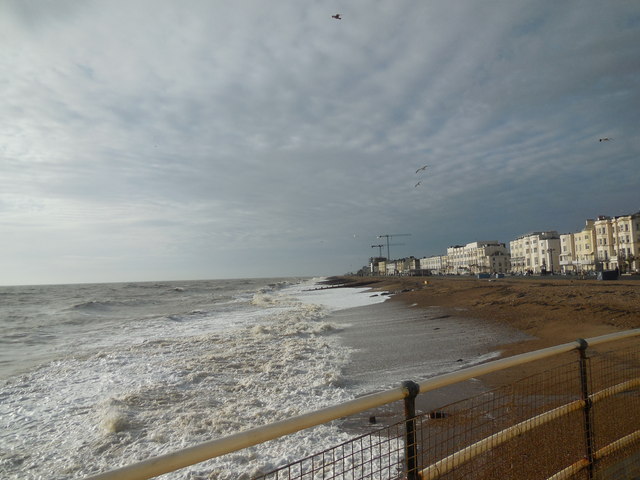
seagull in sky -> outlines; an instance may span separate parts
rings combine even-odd
[[[428,165],[425,165],[417,169],[415,173],[417,174],[418,173],[421,171],[426,170],[427,167],[428,169]]]
[[[341,14],[334,14],[336,15],[332,15],[332,18],[339,20],[341,20],[342,19]]]
[[[415,188],[419,186],[420,184],[421,186],[421,181],[420,181],[416,183],[414,187]]]
[[[604,137],[606,138],[601,138],[600,137],[599,142],[608,141],[612,141],[613,139],[614,138]]]

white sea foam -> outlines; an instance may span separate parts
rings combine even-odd
[[[94,336],[86,339],[69,352],[22,375],[8,377],[2,386],[1,425],[4,433],[0,453],[0,476],[7,479],[50,478],[78,478],[154,456],[354,398],[345,387],[341,372],[351,353],[336,337],[337,327],[326,321],[327,313],[338,308],[370,302],[368,296],[340,289],[300,301],[311,284],[295,285],[277,282],[251,295],[240,294],[245,300],[216,312],[208,308],[191,308],[171,314],[132,317],[125,323],[105,318],[94,326]],[[325,425],[168,475],[177,480],[215,471],[217,478],[242,478],[266,467],[279,466],[349,439],[336,425]],[[188,295],[192,288],[176,290],[164,285],[163,291],[176,295]],[[76,302],[93,312],[98,302]],[[92,331],[89,323],[83,325],[83,332]],[[362,297],[358,301],[348,300],[349,295]],[[96,315],[105,315],[105,310],[100,306]]]
[[[0,324],[0,329],[17,343],[10,345],[12,356],[25,349],[29,354],[20,374],[11,359],[0,382],[0,477],[7,480],[80,478],[310,411],[350,400],[371,385],[347,382],[342,374],[355,353],[341,341],[347,324],[336,322],[335,311],[358,312],[351,308],[383,302],[388,296],[371,294],[368,289],[317,288],[316,280],[299,282],[251,280],[85,286],[72,289],[60,287],[17,293],[12,315],[23,318],[20,322]],[[166,479],[207,478],[227,479],[248,478],[349,440],[349,435],[332,422],[166,475]],[[22,313],[19,306],[39,295],[44,296]],[[43,343],[31,349],[26,342],[39,337]],[[439,368],[438,364],[425,366],[425,370]],[[44,348],[47,356],[36,356]],[[392,452],[403,451],[396,444]]]

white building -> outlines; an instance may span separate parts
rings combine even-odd
[[[427,271],[435,275],[444,274],[446,265],[446,256],[437,255],[439,256],[433,256],[420,258],[420,269],[423,271]]]
[[[561,247],[559,234],[555,231],[548,231],[546,232],[535,232],[524,235],[510,242],[511,258],[511,271],[514,273],[526,274],[524,273],[540,274],[544,274],[548,272],[560,272],[560,257]]]
[[[509,254],[504,243],[500,243],[496,241],[479,241],[460,246],[452,246],[447,248],[447,255],[443,262],[443,269],[449,274],[507,273],[510,269],[510,265]]]

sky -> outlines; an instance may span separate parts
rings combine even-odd
[[[508,242],[531,231],[578,232],[588,218],[629,214],[640,211],[640,4],[634,0],[570,0],[440,1],[223,0],[82,0],[0,0],[0,285],[338,275],[359,269],[387,243],[384,235],[405,234],[390,238],[391,258],[445,254],[448,246],[486,240]]]

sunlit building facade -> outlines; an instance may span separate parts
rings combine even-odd
[[[560,237],[557,231],[547,231],[545,232],[535,232],[524,235],[510,242],[511,264],[511,272],[518,274],[542,274],[556,272],[560,272],[560,254],[561,248],[560,241]]]
[[[560,261],[561,272],[567,274],[585,274],[596,270],[596,239],[594,222],[593,218],[586,221],[585,228],[579,232],[560,235],[561,246]]]
[[[509,253],[506,248],[506,244],[495,241],[480,241],[467,244],[463,246],[452,246],[447,249],[447,255],[443,266],[446,273],[460,275],[460,274],[499,273],[507,273],[510,269]]]
[[[596,219],[595,223],[596,245],[596,260],[598,269],[607,270],[619,269],[620,272],[635,272],[639,271],[640,249],[640,211],[634,214],[615,217],[601,216]]]

